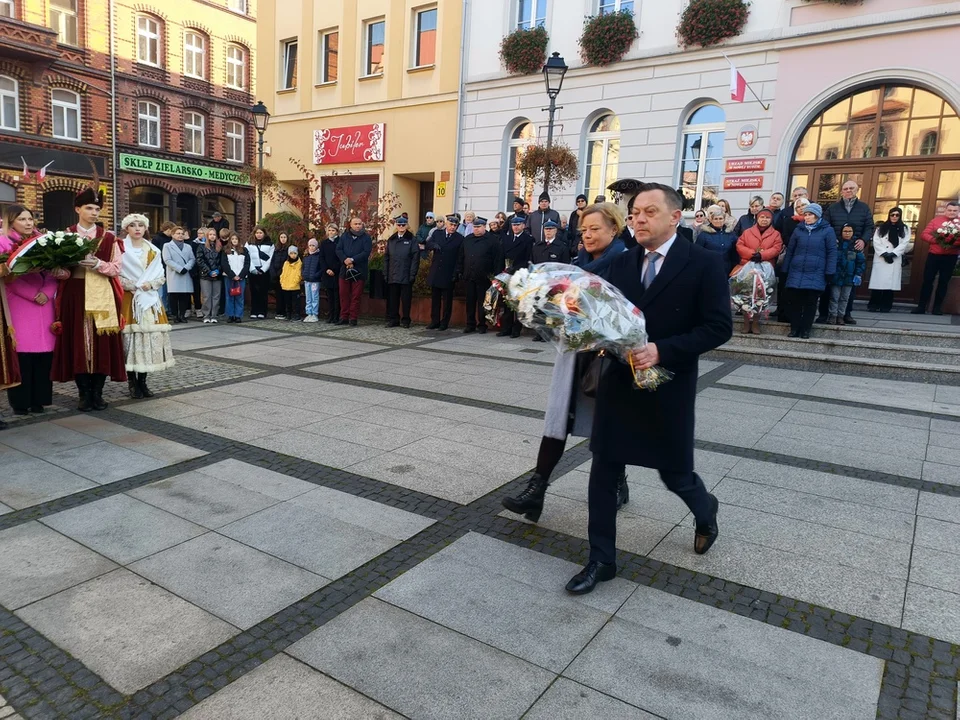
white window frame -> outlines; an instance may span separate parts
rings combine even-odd
[[[610,159],[610,144],[611,140],[621,141],[621,130],[613,130],[611,131],[594,131],[586,133],[585,142],[585,156],[583,170],[584,183],[583,192],[590,198],[606,193],[607,175]],[[600,170],[601,187],[591,195],[589,191],[594,189],[587,186],[590,182],[589,173],[591,154],[591,145],[594,141],[602,143],[602,158]],[[608,116],[620,120],[614,113],[604,113],[592,119],[589,125],[592,126]]]
[[[320,39],[318,46],[320,52],[318,74],[319,84],[331,84],[336,83],[339,79],[339,71],[340,67],[339,58],[340,53],[339,38],[339,28],[331,28],[320,32]],[[331,79],[327,79],[330,69],[327,63],[328,59],[328,52],[327,50],[329,38],[335,35],[337,36],[337,48],[336,52],[338,60],[336,70],[338,76]]]
[[[597,14],[603,14],[622,11],[624,4],[629,4],[631,13],[635,15],[636,11],[637,0],[598,0],[597,10]]]
[[[184,114],[184,153],[188,155],[201,157],[205,155],[205,116],[199,112],[194,110],[187,110]],[[199,151],[196,149],[199,144]],[[193,149],[188,149],[191,145]]]
[[[226,49],[226,85],[231,88],[241,90],[245,90],[246,82],[246,64],[247,52],[246,48],[236,44],[229,44]],[[239,59],[231,56],[231,52],[239,53]]]
[[[160,105],[154,101],[146,100],[138,100],[137,107],[138,129],[138,145],[144,147],[157,148],[161,148],[161,136]],[[155,131],[155,141],[151,142],[151,131]]]
[[[3,130],[20,131],[19,120],[19,84],[17,79],[6,75],[0,75],[0,83],[7,82],[12,84],[12,89],[0,86],[0,126]],[[13,105],[12,118],[7,116],[5,109],[10,99],[12,99]]]
[[[228,0],[227,5],[228,9],[232,11],[237,13],[246,15],[248,11],[247,6],[247,0]]]
[[[136,34],[137,44],[136,54],[138,63],[160,68],[162,64],[161,39],[161,28],[158,20],[148,15],[137,15],[137,30]],[[146,59],[142,54],[141,40],[148,54]],[[155,59],[150,59],[151,49],[155,52]]]
[[[363,47],[363,69],[364,73],[361,77],[376,77],[381,76],[385,73],[383,67],[386,54],[386,22],[384,17],[368,20],[364,22]],[[374,72],[370,72],[371,68],[372,56],[371,52],[372,48],[371,35],[373,27],[379,24],[383,24],[383,43],[384,51],[381,57],[381,66],[379,71]]]
[[[281,41],[280,68],[281,74],[279,86],[279,90],[291,90],[297,88],[298,80],[298,69],[299,57],[298,38],[292,38]],[[290,47],[295,48],[293,55],[294,70],[293,77],[290,79]]]
[[[681,138],[679,164],[679,177],[675,187],[682,187],[683,181],[684,154],[686,146],[686,135],[701,135],[701,149],[697,169],[697,181],[694,202],[694,210],[699,210],[702,204],[704,183],[706,172],[706,166],[708,159],[709,135],[716,133],[720,135],[721,148],[722,149],[726,131],[726,120],[721,123],[702,124],[690,125],[689,121],[697,111],[705,107],[714,106],[720,109],[726,117],[726,112],[719,103],[711,102],[692,108],[683,119],[683,123],[681,127]],[[722,152],[719,159],[723,160],[724,156]],[[720,188],[722,190],[722,179]]]
[[[526,197],[525,188],[514,188],[513,183],[515,176],[515,164],[512,159],[515,152],[536,142],[536,125],[528,120],[521,120],[513,125],[507,138],[507,156],[504,165],[506,176],[504,187],[504,206],[510,214],[513,207],[512,200],[514,196]],[[530,125],[534,134],[529,138],[515,137],[526,125]],[[533,183],[527,183],[532,192]]]
[[[226,161],[241,164],[246,161],[245,151],[246,126],[240,121],[228,119],[225,124],[225,134],[226,138],[225,155]]]
[[[81,96],[74,91],[62,88],[52,88],[51,93],[52,123],[51,131],[53,138],[76,141],[80,141],[82,137],[82,123]],[[69,116],[71,112],[75,114],[76,136],[69,135]],[[58,113],[62,114],[63,133],[57,135],[56,128],[56,120]],[[57,99],[57,93],[64,95],[69,95],[75,97],[75,103],[64,98]]]
[[[439,34],[439,11],[437,5],[414,9],[413,28],[414,35],[412,44],[413,56],[411,59],[411,68],[415,69],[425,67],[430,67],[436,65],[436,42],[435,45],[435,55],[433,61],[428,63],[423,63],[419,62],[420,51],[421,29],[421,18],[425,13],[432,12],[436,12],[436,21],[434,31],[436,38]]]
[[[49,4],[50,27],[58,32],[58,43],[74,46],[79,46],[78,0],[65,0],[72,6],[68,8],[61,5],[54,5],[53,0]],[[69,36],[72,31],[74,37],[72,42]]]
[[[548,11],[548,0],[516,0],[516,29],[531,29],[545,25]],[[525,18],[523,15],[524,4],[526,1],[530,6]],[[543,11],[542,15],[539,14],[537,8],[542,1],[543,7]]]
[[[15,18],[16,16],[15,0],[0,0],[0,17],[4,17]]]
[[[184,33],[183,50],[184,75],[192,78],[206,80],[206,50],[207,44],[206,37],[198,31],[189,29]]]

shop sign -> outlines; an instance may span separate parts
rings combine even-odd
[[[232,185],[249,186],[250,182],[248,176],[242,172],[182,162],[147,156],[119,153],[120,170],[148,174],[173,176],[181,179]]]
[[[315,165],[352,163],[382,162],[384,157],[385,122],[366,125],[325,129],[314,131],[313,151]]]
[[[732,159],[726,160],[725,167],[725,173],[755,172],[761,172],[765,170],[765,158],[742,158],[738,159]]]
[[[751,149],[755,145],[758,135],[758,131],[756,127],[752,125],[745,125],[739,130],[737,142],[740,149],[744,151]]]
[[[756,175],[754,176],[743,176],[725,177],[723,183],[723,190],[729,190],[754,189],[760,189],[763,187],[764,179],[762,175]]]

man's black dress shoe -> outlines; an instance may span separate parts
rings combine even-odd
[[[715,496],[711,494],[709,495],[712,505],[712,510],[711,517],[708,523],[704,525],[697,525],[695,533],[695,538],[694,549],[697,554],[701,555],[706,553],[714,543],[718,537],[719,533],[717,518],[719,506],[719,502]]]
[[[590,561],[584,569],[570,580],[564,588],[571,594],[585,594],[591,592],[599,582],[612,580],[616,575],[616,564],[611,564],[601,563],[597,561]]]

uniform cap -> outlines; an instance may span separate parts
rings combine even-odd
[[[545,229],[549,228],[558,229],[559,227],[558,223],[552,220],[547,220],[547,221],[543,223],[543,228]]]
[[[477,216],[472,223],[474,227],[483,226],[487,224],[488,220],[485,218]]]
[[[515,225],[519,224],[521,225],[526,223],[526,219],[524,216],[516,215],[511,219],[511,225]]]

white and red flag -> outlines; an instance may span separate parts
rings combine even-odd
[[[28,168],[27,163],[21,155],[21,159],[23,164],[22,180],[27,182],[30,178],[30,172]]]
[[[731,99],[738,102],[744,102],[747,85],[745,78],[731,62],[730,69],[730,89]]]
[[[47,168],[55,161],[51,161],[46,165],[40,168],[37,173],[37,181],[42,182],[45,180]]]

